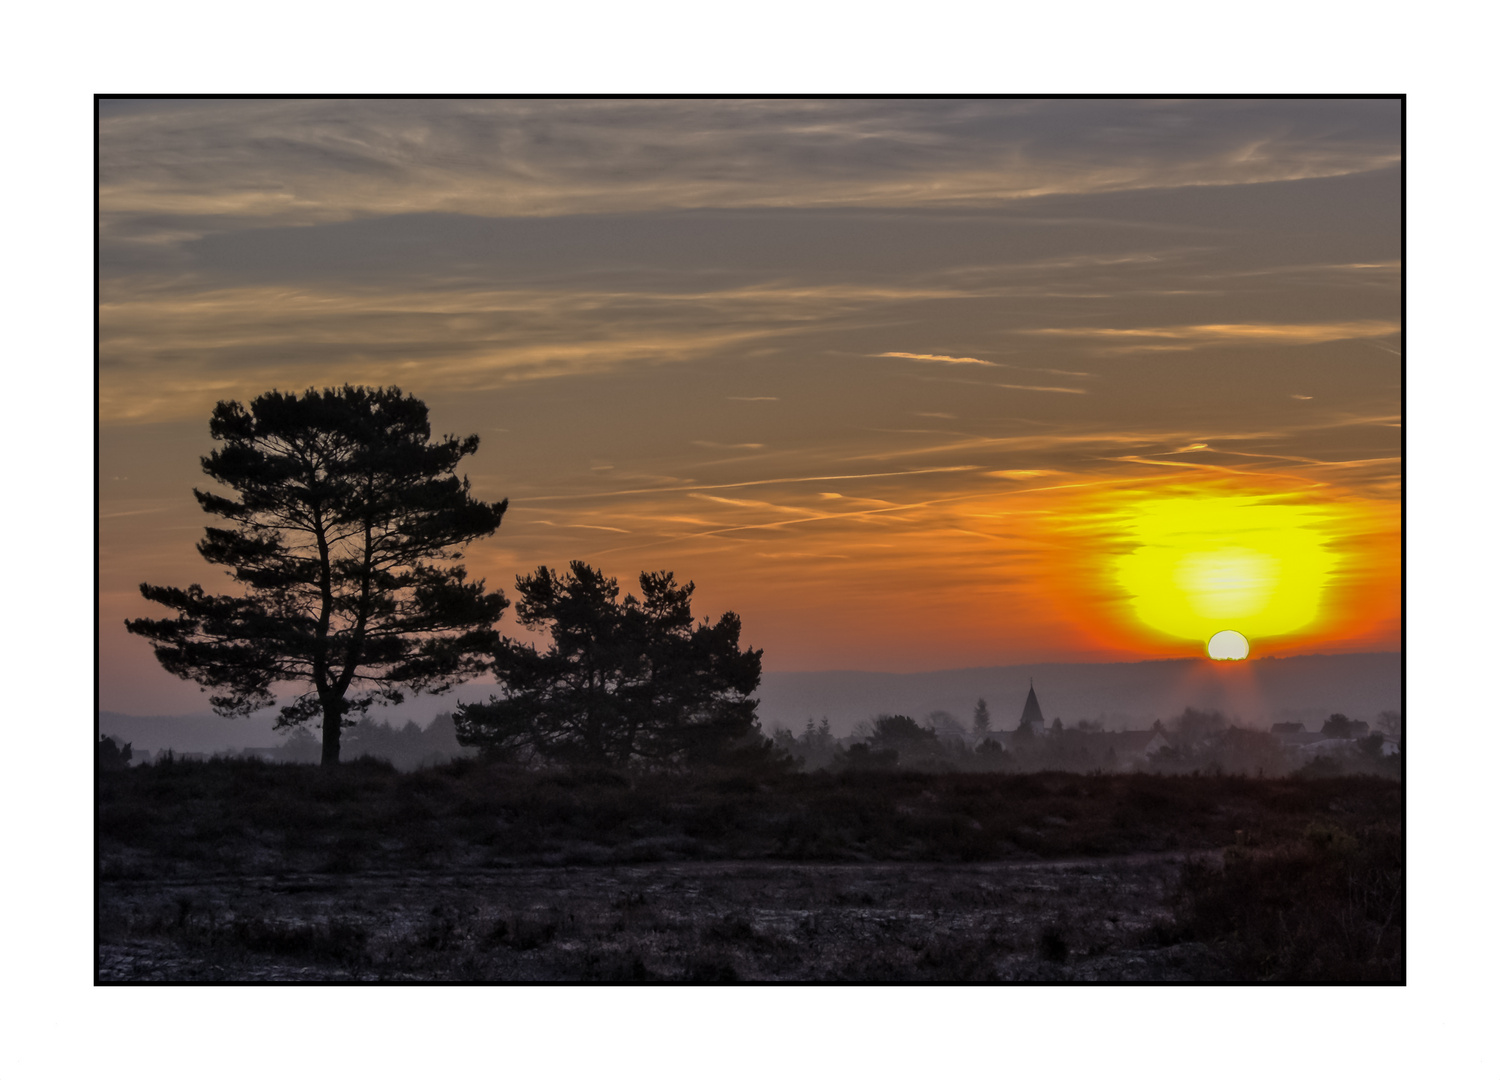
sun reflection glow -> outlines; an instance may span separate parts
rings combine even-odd
[[[1246,638],[1257,639],[1288,634],[1313,624],[1334,561],[1316,508],[1247,494],[1186,494],[1142,501],[1131,513],[1126,532],[1134,548],[1116,559],[1116,578],[1138,618],[1148,626],[1171,636],[1203,642],[1230,623]]]

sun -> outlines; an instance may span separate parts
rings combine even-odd
[[[1211,659],[1221,661],[1237,661],[1247,659],[1249,652],[1249,642],[1244,635],[1234,630],[1223,630],[1214,634],[1207,642],[1207,654]]]
[[[1325,532],[1325,523],[1317,508],[1262,494],[1182,493],[1142,501],[1131,508],[1125,523],[1130,550],[1115,558],[1115,578],[1140,622],[1173,638],[1201,642],[1231,633],[1245,651],[1232,660],[1248,655],[1248,640],[1291,634],[1315,622],[1334,561]]]

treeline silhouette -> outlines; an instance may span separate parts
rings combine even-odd
[[[1367,774],[1397,778],[1401,777],[1400,715],[1384,713],[1379,721],[1385,730],[1371,732],[1368,725],[1334,713],[1317,733],[1304,732],[1301,724],[1277,725],[1288,730],[1263,731],[1239,726],[1217,711],[1188,708],[1170,720],[1142,731],[1106,731],[1085,720],[1070,727],[1055,719],[1050,726],[1023,724],[1009,733],[992,730],[986,702],[978,702],[973,725],[967,729],[946,712],[933,712],[923,724],[903,714],[882,714],[857,726],[851,736],[833,737],[826,718],[816,724],[810,717],[800,734],[781,727],[772,732],[772,743],[805,770],[910,770],[922,772],[1145,772],[1172,774],[1207,772],[1271,777]]]
[[[1366,724],[1335,713],[1314,733],[1297,724],[1280,724],[1268,732],[1238,727],[1218,712],[1190,709],[1146,731],[1103,731],[1086,721],[1066,728],[1059,721],[1039,732],[1026,729],[998,733],[981,724],[966,731],[947,713],[932,713],[925,724],[901,714],[883,714],[859,726],[849,737],[834,737],[827,719],[807,722],[800,734],[777,728],[769,740],[761,737],[756,723],[714,765],[758,775],[783,771],[1062,772],[1224,773],[1270,777],[1322,777],[1362,774],[1400,778],[1403,756],[1391,733],[1401,732],[1400,714],[1384,713],[1373,733]],[[556,758],[463,744],[459,724],[452,712],[443,712],[424,728],[411,720],[399,726],[362,717],[345,731],[344,746],[349,759],[369,758],[390,763],[403,773],[476,755],[533,769],[573,766],[661,769],[662,761]],[[96,753],[98,769],[117,769],[166,759],[188,761],[244,755],[272,763],[311,764],[321,760],[321,743],[309,732],[297,727],[281,745],[209,754],[143,753],[116,736],[101,736]],[[675,770],[693,767],[691,762],[665,765]]]

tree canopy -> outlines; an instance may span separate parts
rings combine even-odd
[[[911,717],[899,714],[894,715],[883,714],[876,717],[873,724],[873,731],[870,741],[877,748],[895,748],[908,747],[919,744],[937,742],[938,736],[933,729],[921,725]]]
[[[1322,727],[1320,733],[1335,738],[1350,738],[1354,733],[1354,724],[1346,715],[1339,713],[1333,713]]]
[[[740,650],[741,620],[730,611],[713,623],[694,623],[690,605],[694,584],[678,585],[671,571],[640,574],[641,596],[620,596],[618,582],[585,563],[574,560],[565,576],[542,565],[535,573],[517,578],[517,614],[524,627],[550,635],[546,650],[507,638],[495,649],[493,670],[504,695],[457,708],[455,718],[460,742],[519,760],[597,765],[658,764],[723,761],[732,756],[764,753],[770,744],[758,734],[753,694],[761,675],[761,650]]]
[[[973,730],[976,736],[982,738],[990,731],[991,717],[985,699],[979,698],[973,716]]]
[[[274,684],[298,683],[304,690],[280,711],[279,728],[322,716],[324,765],[338,762],[340,729],[375,702],[399,703],[406,691],[441,692],[485,670],[500,635],[492,628],[508,604],[503,595],[467,578],[459,549],[497,531],[508,503],[476,501],[454,468],[478,449],[478,436],[432,438],[426,404],[398,389],[347,386],[302,394],[266,393],[249,404],[221,400],[210,417],[210,435],[223,446],[201,459],[204,472],[236,496],[193,490],[202,509],[229,524],[209,527],[196,548],[208,562],[226,567],[240,588],[234,595],[212,595],[196,584],[183,588],[142,584],[143,597],[178,611],[177,618],[126,620],[127,631],[152,641],[156,657],[169,672],[215,690],[210,702],[221,715],[245,714],[275,704]]]

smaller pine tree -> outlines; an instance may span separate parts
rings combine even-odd
[[[973,722],[973,728],[976,736],[981,739],[990,731],[990,716],[985,699],[980,698],[974,711]]]

